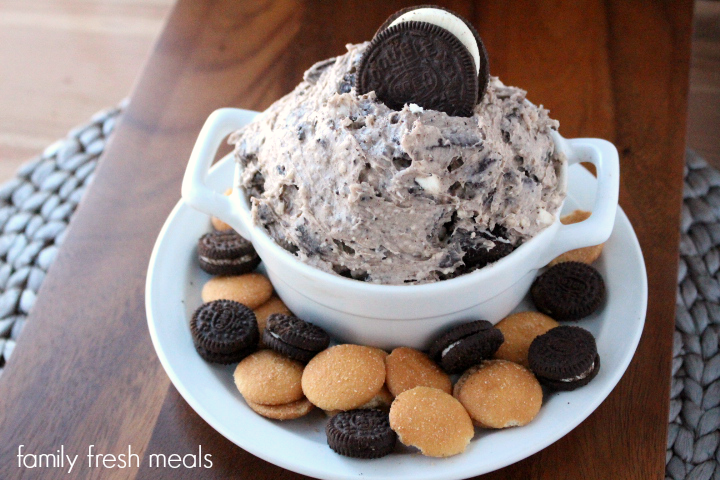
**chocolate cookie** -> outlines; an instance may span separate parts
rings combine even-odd
[[[531,288],[531,297],[538,310],[558,321],[564,321],[579,320],[593,313],[601,304],[605,295],[605,287],[603,279],[599,272],[592,266],[578,262],[563,262],[550,268],[536,279]]]
[[[329,420],[326,427],[327,442],[331,449],[344,456],[366,459],[379,458],[390,454],[394,449],[397,439],[397,435],[390,427],[388,413],[377,409],[358,409],[338,413]]]
[[[429,356],[440,364],[447,373],[459,373],[474,365],[478,364],[483,360],[491,358],[498,349],[504,340],[503,334],[489,322],[484,320],[480,320],[462,324],[449,330],[437,338],[430,347]]]
[[[329,335],[321,328],[311,323],[302,320],[294,316],[280,313],[274,313],[269,316],[263,333],[263,343],[268,347],[295,360],[305,363],[309,362],[316,354],[328,347],[330,340]]]
[[[573,390],[589,383],[597,374],[600,368],[600,358],[597,352],[596,343],[592,334],[586,330],[575,326],[559,326],[534,339],[529,348],[528,359],[530,367],[542,384],[554,390]]]
[[[452,116],[471,116],[478,99],[478,80],[473,59],[467,48],[451,32],[430,23],[410,21],[399,24],[381,31],[371,42],[360,62],[355,86],[359,95],[375,91],[377,98],[391,108],[399,111],[406,104],[413,103],[425,108],[444,112]]]
[[[252,271],[259,265],[260,259],[251,243],[232,230],[227,231],[213,231],[202,236],[198,242],[198,258],[200,266],[203,270],[213,275],[241,275]]]
[[[234,355],[243,353],[248,354],[255,350],[259,337],[257,323],[253,311],[242,304],[228,300],[216,300],[202,305],[194,313],[190,322],[191,335],[199,353],[204,357],[211,357],[222,361],[218,363],[231,362]]]
[[[489,63],[487,51],[476,29],[468,20],[449,9],[436,5],[427,4],[415,6],[407,7],[400,10],[391,15],[381,26],[377,31],[375,36],[387,28],[399,17],[411,11],[424,8],[429,8],[441,10],[449,13],[460,19],[468,28],[472,33],[477,44],[480,56],[480,62],[478,78],[478,103],[483,98],[489,81]]]
[[[196,344],[194,344],[196,350],[201,357],[208,362],[226,365],[239,362],[255,351],[255,348],[253,347],[227,354],[211,352],[204,348]]]

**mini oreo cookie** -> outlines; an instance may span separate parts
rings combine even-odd
[[[378,409],[357,409],[338,413],[331,418],[326,425],[327,442],[330,448],[334,451],[342,455],[355,458],[368,459],[379,458],[390,454],[394,449],[397,439],[397,434],[391,429],[388,413]]]
[[[216,300],[204,304],[195,311],[190,322],[190,329],[193,340],[197,347],[206,351],[214,356],[221,355],[231,355],[256,348],[259,337],[259,333],[256,319],[252,310],[240,303],[229,300]]]
[[[198,242],[198,258],[200,266],[204,271],[213,275],[239,275],[251,272],[259,265],[260,259],[251,243],[233,230],[227,231],[213,231],[202,236]]]
[[[441,10],[451,14],[460,19],[468,28],[471,32],[477,44],[479,52],[480,60],[478,79],[478,97],[477,102],[479,103],[482,99],[489,83],[489,63],[487,51],[476,29],[468,20],[449,9],[437,5],[427,4],[422,5],[407,7],[400,10],[391,15],[381,26],[376,32],[375,36],[387,28],[399,17],[411,11],[426,8]]]
[[[322,328],[291,315],[276,313],[269,316],[263,334],[263,343],[268,347],[295,360],[305,363],[309,362],[317,353],[326,349],[330,342],[330,337]]]
[[[356,85],[358,95],[374,91],[378,99],[394,110],[401,110],[405,104],[413,103],[425,108],[444,112],[452,116],[471,116],[478,99],[478,80],[473,59],[467,48],[452,33],[438,26],[425,22],[408,21],[383,30],[373,39],[363,55],[358,70]]]
[[[251,347],[243,350],[239,350],[232,353],[217,353],[211,352],[204,348],[194,343],[195,348],[199,355],[205,360],[209,362],[226,365],[240,362],[242,360],[251,354],[255,351],[255,347]]]
[[[447,373],[459,373],[474,365],[478,364],[483,360],[491,358],[505,340],[501,331],[495,328],[489,321],[479,320],[459,325],[449,330],[437,338],[430,347],[429,356],[440,364]]]
[[[602,276],[594,267],[580,262],[563,262],[550,268],[536,279],[531,288],[531,297],[538,310],[558,321],[566,321],[579,320],[593,313],[601,304],[605,295],[605,286]]]
[[[592,334],[583,328],[572,326],[560,326],[550,330],[546,333],[535,338],[531,344],[528,353],[528,359],[530,367],[542,384],[552,389],[567,391],[576,389],[589,383],[597,374],[600,368],[600,358],[598,354],[595,340]]]

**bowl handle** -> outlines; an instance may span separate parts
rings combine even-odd
[[[537,267],[542,267],[546,265],[556,257],[570,250],[601,244],[609,238],[612,232],[618,205],[619,185],[619,158],[617,150],[613,144],[602,139],[582,138],[567,140],[558,135],[553,135],[557,149],[566,155],[568,162],[568,166],[576,163],[587,162],[594,164],[597,170],[597,188],[595,200],[591,215],[587,220],[578,223],[566,225],[560,225],[551,245],[540,258]]]
[[[250,116],[255,116],[254,112],[231,108],[222,108],[211,113],[202,128],[192,151],[184,176],[182,184],[182,197],[186,203],[198,210],[218,218],[232,227],[242,236],[250,240],[250,230],[246,225],[244,212],[238,203],[237,195],[226,196],[211,189],[206,185],[207,174],[217,151],[222,141],[241,126],[249,122]]]

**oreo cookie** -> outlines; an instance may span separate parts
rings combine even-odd
[[[504,337],[501,331],[495,328],[489,321],[479,320],[459,325],[449,330],[437,338],[430,347],[429,356],[437,362],[447,373],[460,373],[472,366],[479,364],[484,360],[492,357],[504,341]]]
[[[204,271],[213,275],[239,275],[251,272],[259,265],[260,259],[251,243],[232,230],[214,231],[202,236],[198,242],[198,258],[200,266]]]
[[[550,330],[546,333],[535,338],[529,347],[528,358],[530,368],[542,384],[554,390],[570,391],[585,385],[595,378],[600,368],[600,358],[598,354],[595,340],[592,334],[583,328],[572,326],[560,326]]]
[[[458,18],[465,24],[472,34],[478,47],[480,59],[478,78],[478,103],[481,101],[486,91],[489,81],[489,62],[487,52],[483,42],[474,26],[468,20],[449,9],[436,5],[427,4],[415,6],[407,7],[400,10],[391,15],[381,26],[377,31],[375,37],[381,32],[389,27],[396,19],[409,12],[420,9],[434,9],[446,12]]]
[[[263,334],[263,343],[268,347],[292,359],[305,363],[309,362],[317,353],[326,349],[330,342],[330,337],[322,328],[291,315],[276,313],[269,316]]]
[[[471,116],[478,99],[479,84],[474,62],[470,53],[457,37],[447,30],[426,22],[409,21],[401,23],[383,30],[371,41],[360,62],[356,80],[356,89],[359,95],[374,91],[378,99],[394,110],[401,110],[405,104],[413,103],[425,108],[444,112],[452,116]]]
[[[605,286],[602,276],[594,267],[580,262],[564,262],[551,267],[536,279],[531,288],[531,297],[538,310],[558,321],[566,321],[579,320],[589,315],[599,308],[605,296]]]
[[[211,352],[195,343],[194,345],[196,350],[201,357],[208,362],[226,365],[229,364],[237,363],[254,352],[256,348],[252,347],[244,350],[239,350],[232,353],[217,353]]]
[[[394,449],[397,439],[397,434],[391,429],[388,413],[377,409],[358,409],[338,413],[331,418],[326,425],[326,434],[329,447],[335,452],[348,457],[367,459],[379,458],[390,454]]]
[[[191,334],[199,354],[210,361],[220,363],[230,363],[240,360],[256,349],[259,338],[258,325],[253,311],[244,305],[230,300],[216,300],[204,304],[195,311],[190,322]]]

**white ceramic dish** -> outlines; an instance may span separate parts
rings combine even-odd
[[[602,364],[599,374],[590,384],[575,391],[549,395],[538,416],[527,426],[499,431],[478,431],[465,454],[445,459],[430,458],[406,451],[372,461],[354,460],[337,455],[327,447],[324,432],[325,416],[317,411],[302,419],[282,423],[265,419],[250,410],[234,386],[231,367],[214,366],[205,362],[195,353],[187,324],[192,313],[201,303],[200,292],[202,284],[209,278],[196,264],[195,249],[197,238],[210,229],[208,217],[180,201],[168,218],[158,238],[150,262],[146,286],[146,308],[150,333],[159,358],[173,384],[194,410],[221,434],[247,451],[281,467],[307,475],[325,479],[438,479],[447,480],[471,477],[498,469],[523,459],[546,447],[566,434],[591,414],[615,386],[625,371],[634,353],[643,329],[647,300],[647,281],[644,263],[637,239],[625,214],[618,208],[613,231],[596,266],[606,281],[608,299],[599,312],[577,323],[595,335]],[[578,165],[569,168],[569,194],[564,209],[591,208],[595,197],[595,179]],[[226,157],[213,168],[207,178],[207,185],[219,192],[226,188],[234,166],[231,157]]]
[[[239,186],[240,166],[236,166],[234,188],[230,196],[225,196],[206,183],[207,171],[220,143],[230,133],[262,114],[245,110],[225,108],[214,111],[208,118],[199,135],[188,164],[182,187],[183,200],[197,209],[220,218],[253,243],[277,292],[289,308],[298,315],[323,327],[333,336],[346,342],[367,344],[389,349],[401,345],[422,349],[427,348],[429,339],[454,324],[463,322],[470,318],[483,318],[495,323],[515,308],[528,291],[538,269],[560,254],[574,249],[603,243],[611,234],[617,209],[619,182],[619,163],[617,149],[606,140],[587,138],[565,140],[553,131],[556,149],[564,155],[570,165],[583,161],[594,163],[598,171],[597,195],[589,205],[592,215],[586,221],[564,226],[556,216],[552,224],[507,256],[482,269],[445,281],[421,285],[379,285],[347,279],[309,266],[276,244],[263,228],[253,225],[246,195]],[[565,187],[565,168],[559,173],[561,189]],[[228,173],[226,185],[232,175]]]

